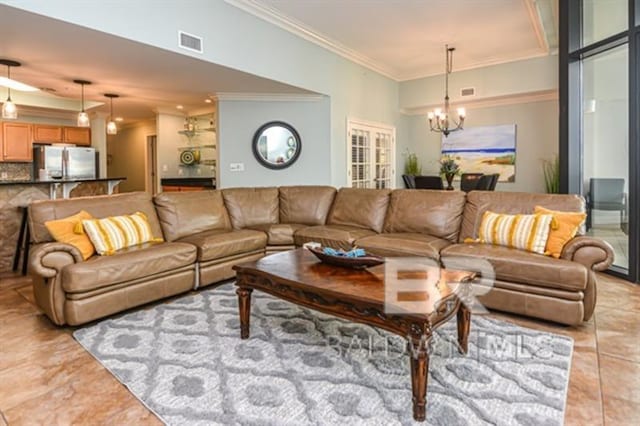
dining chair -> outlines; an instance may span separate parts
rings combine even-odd
[[[494,191],[496,187],[497,183],[499,179],[499,174],[490,174],[481,176],[479,180],[477,185],[476,190],[490,191]]]
[[[616,211],[620,211],[620,225],[622,230],[625,230],[626,223],[627,195],[624,191],[625,180],[621,178],[590,178],[589,191],[587,195],[587,213],[586,226],[587,230],[592,229],[593,214],[593,210]]]
[[[409,189],[416,189],[415,180],[415,176],[413,175],[402,175],[403,180],[406,188]]]
[[[463,173],[461,176],[460,189],[465,192],[469,192],[476,189],[480,178],[483,176],[483,173]]]
[[[443,182],[441,176],[415,176],[415,189],[426,189],[443,190],[444,188]]]

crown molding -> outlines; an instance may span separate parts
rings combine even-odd
[[[455,108],[455,105],[463,105],[468,110],[518,104],[556,100],[559,98],[557,89],[542,91],[523,93],[469,100],[465,100],[453,102],[451,108]],[[434,109],[443,106],[440,103],[407,108],[402,108],[400,112],[407,115],[425,115]]]
[[[489,58],[483,61],[470,64],[466,66],[457,68],[452,72],[452,76],[459,72],[466,71],[488,67],[533,59],[541,57],[557,55],[558,51],[557,50],[549,52],[547,51],[541,51],[537,50],[527,52],[521,56],[507,58],[503,57],[497,57]],[[399,77],[398,82],[402,82],[445,75],[442,71],[429,74],[422,73],[415,74],[405,74]]]
[[[358,52],[327,36],[316,31],[304,24],[290,17],[283,14],[276,9],[263,4],[255,0],[223,0],[227,3],[261,19],[330,51],[350,61],[365,67],[389,78],[398,81],[397,72],[389,67],[374,60]]]
[[[220,92],[215,95],[214,98],[219,101],[244,101],[287,102],[298,102],[302,101],[311,102],[321,101],[325,96],[314,94],[294,94],[266,93],[251,93],[229,92]]]
[[[402,73],[368,57],[355,50],[348,47],[339,42],[280,12],[276,9],[263,4],[256,0],[223,0],[227,3],[250,14],[328,50],[346,59],[369,69],[393,80],[399,82],[442,75],[441,71],[431,73],[427,72]],[[548,45],[548,41],[536,7],[536,0],[523,0],[535,33],[539,48],[516,57],[496,57],[464,66],[455,70],[456,72],[530,59],[553,54]]]
[[[524,4],[528,14],[530,20],[539,46],[543,51],[548,52],[549,50],[549,45],[543,25],[536,4],[536,0],[522,0]]]

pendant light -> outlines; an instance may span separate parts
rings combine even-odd
[[[8,96],[2,107],[2,119],[18,119],[17,109],[15,104],[11,98],[11,88],[7,87],[8,92]],[[22,65],[18,62],[10,60],[4,59],[0,60],[0,64],[7,66],[7,76],[10,81],[11,76],[10,71],[12,67],[18,67]]]
[[[92,83],[86,80],[74,80],[74,83],[81,85],[81,100],[82,110],[78,113],[77,122],[77,127],[90,127],[90,121],[88,115],[85,111],[84,106],[84,86]]]
[[[106,133],[109,135],[116,135],[117,133],[117,126],[115,120],[114,122],[113,107],[113,99],[119,97],[119,95],[110,93],[105,93],[104,96],[109,98],[110,100],[110,113],[109,120],[106,127]]]

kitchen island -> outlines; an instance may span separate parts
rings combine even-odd
[[[0,181],[0,274],[7,274],[11,271],[19,233],[22,216],[22,207],[29,205],[32,201],[110,194],[117,192],[117,185],[127,178],[121,177],[114,178],[70,179],[48,180],[44,181],[36,180],[6,180]]]

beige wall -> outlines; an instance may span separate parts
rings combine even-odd
[[[491,99],[500,99],[537,93],[545,93],[558,89],[558,55],[550,55],[541,57],[462,71],[456,71],[454,61],[454,69],[449,79],[449,90],[452,107],[463,106],[471,108],[473,104]],[[444,95],[444,74],[400,82],[399,105],[401,109],[410,113],[417,109],[425,108],[441,107]],[[461,98],[460,93],[461,88],[475,88],[475,95],[467,98]]]
[[[145,184],[146,140],[147,136],[156,134],[156,124],[154,119],[150,121],[139,122],[119,129],[118,134],[107,137],[107,151],[110,158],[110,163],[107,167],[108,177],[125,177],[128,179],[119,185],[120,192],[141,191],[145,191]]]
[[[559,110],[557,101],[544,101],[475,109],[468,111],[467,127],[509,124],[516,124],[516,181],[512,183],[499,183],[496,190],[503,191],[545,192],[542,165],[542,159],[552,159],[558,151],[558,120]],[[420,159],[424,174],[437,174],[439,169],[438,160],[440,156],[441,144],[441,136],[429,130],[426,115],[411,116],[409,130],[409,138],[413,144],[408,149],[416,153]]]

